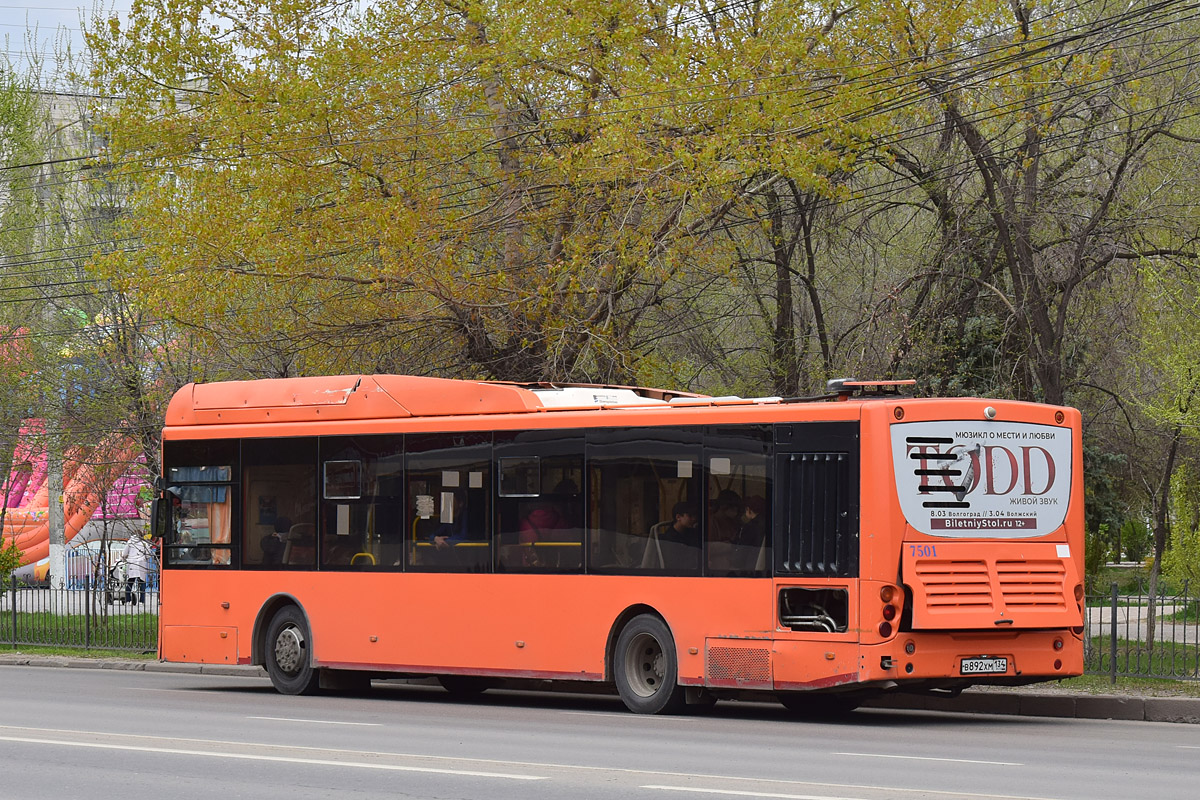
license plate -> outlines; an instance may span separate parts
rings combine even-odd
[[[1008,670],[1008,658],[964,658],[961,663],[961,674],[1005,674]]]

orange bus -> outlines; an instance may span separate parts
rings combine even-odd
[[[624,387],[480,382],[388,375],[284,379],[187,385],[170,401],[163,433],[163,493],[154,516],[163,547],[160,657],[169,661],[263,665],[279,692],[296,694],[388,677],[435,677],[450,691],[470,693],[513,679],[613,683],[630,711],[672,713],[757,689],[802,712],[847,709],[880,691],[954,692],[973,684],[1023,684],[1081,674],[1083,654],[1082,565],[1084,536],[1080,415],[1073,409],[1010,401],[905,397],[900,383],[836,381],[821,398],[719,398]]]

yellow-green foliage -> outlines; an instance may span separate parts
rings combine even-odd
[[[1163,571],[1176,587],[1181,587],[1186,580],[1194,590],[1200,587],[1200,479],[1194,466],[1190,465],[1177,471],[1173,478],[1171,489],[1171,529],[1169,546],[1163,557]]]
[[[6,586],[10,573],[19,566],[21,561],[22,551],[18,548],[14,542],[3,540],[0,543],[0,592]]]
[[[561,3],[379,3],[360,13],[332,0],[139,0],[125,23],[113,19],[88,38],[97,55],[96,88],[122,100],[104,109],[114,168],[104,179],[120,182],[130,191],[128,230],[143,246],[97,261],[100,273],[212,342],[275,338],[310,343],[302,353],[308,371],[336,370],[345,362],[390,357],[400,341],[415,357],[460,361],[462,344],[447,342],[446,327],[520,350],[541,351],[545,369],[560,376],[600,362],[628,362],[630,322],[616,318],[652,299],[714,245],[696,235],[761,177],[783,174],[798,187],[835,195],[844,190],[832,176],[851,165],[888,120],[867,110],[887,102],[888,86],[856,79],[871,70],[849,22],[821,4],[762,3],[711,13],[706,3],[569,0]]]
[[[675,356],[650,356],[665,294],[721,272],[744,248],[732,236],[756,236],[748,249],[755,258],[773,245],[763,227],[731,232],[768,190],[840,201],[854,196],[851,174],[898,157],[919,129],[935,130],[949,108],[969,119],[1000,153],[1051,134],[1071,139],[1078,114],[1062,112],[1062,92],[1101,80],[1110,66],[1105,52],[1047,48],[1047,42],[1078,25],[1079,10],[1036,7],[1026,25],[1014,20],[1014,6],[974,0],[922,4],[877,0],[848,4],[784,1],[716,5],[696,0],[561,0],[555,3],[430,0],[360,5],[332,0],[135,0],[125,23],[115,17],[89,34],[97,94],[121,99],[103,106],[111,166],[101,177],[127,189],[126,233],[141,244],[97,260],[97,271],[215,347],[270,341],[290,341],[301,372],[373,365],[526,378],[664,376]],[[770,321],[769,301],[754,313]]]

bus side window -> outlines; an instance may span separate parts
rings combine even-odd
[[[167,496],[171,498],[171,516],[168,534],[164,542],[166,562],[172,565],[189,565],[212,564],[226,566],[231,564],[230,537],[230,487],[207,485],[180,485],[170,489]]]
[[[245,494],[242,551],[244,564],[276,569],[314,568],[316,564],[316,509],[317,499],[316,438],[299,439],[246,440],[243,444],[243,490]]]
[[[403,437],[399,435],[351,436],[322,437],[320,441],[322,500],[320,518],[320,560],[322,569],[363,571],[380,570],[399,570],[402,566],[402,548],[406,526],[403,519]]]
[[[709,575],[759,576],[768,574],[771,562],[770,547],[772,483],[770,453],[771,431],[768,426],[713,426],[707,429],[705,437],[706,482],[708,521],[705,532],[707,552],[706,570]]]
[[[588,453],[590,568],[602,572],[649,572],[659,574],[697,575],[701,567],[703,509],[700,502],[702,493],[699,430],[673,429],[645,429],[615,432],[595,432],[590,436]]]
[[[506,571],[533,571],[572,572],[581,570],[583,565],[583,509],[581,501],[582,456],[536,455],[498,456],[499,567]]]
[[[407,568],[417,571],[486,572],[491,570],[491,508],[492,490],[490,464],[491,456],[490,434],[437,434],[411,436],[408,440],[406,460],[407,508]]]
[[[159,505],[164,526],[163,563],[166,567],[235,566],[237,549],[232,532],[239,527],[234,517],[237,482],[238,442],[230,440],[203,440],[199,441],[167,441],[163,445],[167,491]]]

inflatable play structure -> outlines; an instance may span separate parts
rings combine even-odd
[[[140,527],[137,504],[138,490],[146,484],[133,443],[123,437],[114,437],[91,448],[75,448],[63,455],[63,503],[67,546],[99,537],[99,527],[107,525],[111,538],[125,538]],[[49,461],[43,435],[44,427],[39,420],[29,420],[22,425],[10,467],[1,473],[0,493],[5,503],[3,534],[4,545],[14,541],[22,551],[22,567],[17,570],[18,577],[44,578],[49,566]]]

